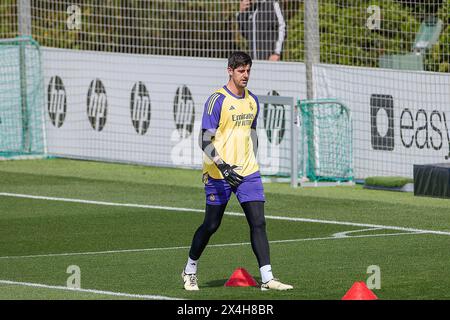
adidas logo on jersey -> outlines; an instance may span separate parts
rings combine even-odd
[[[229,109],[229,111],[237,109],[232,105],[231,106]]]

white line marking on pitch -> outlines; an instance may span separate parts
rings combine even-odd
[[[23,282],[19,282],[7,280],[0,280],[0,284],[24,286],[40,288],[61,290],[68,291],[89,293],[106,295],[111,296],[123,297],[140,299],[157,300],[183,300],[183,299],[164,296],[158,295],[147,295],[124,293],[99,290],[90,289],[72,288],[61,286],[47,285],[43,284]]]
[[[368,231],[378,230],[382,230],[382,228],[368,228],[370,229],[366,229],[354,230],[341,232],[335,233],[332,235],[337,238],[346,238],[350,237],[347,235],[354,233],[358,233]]]
[[[49,257],[72,256],[93,255],[108,254],[141,252],[158,251],[175,250],[182,249],[186,250],[190,248],[190,246],[175,246],[173,247],[145,248],[141,249],[132,249],[114,250],[91,252],[58,253],[52,254],[25,255],[23,256],[2,256],[0,259],[10,259],[33,258]],[[393,233],[350,236],[343,236],[338,233],[330,237],[305,238],[299,239],[274,240],[268,242],[273,243],[287,243],[308,241],[331,240],[341,239],[362,238],[393,236],[413,234],[424,234],[422,233],[414,232],[404,233]],[[227,247],[236,246],[251,245],[251,242],[240,242],[242,243],[212,244],[208,245],[208,247]],[[342,234],[346,233],[361,232],[371,230],[379,230],[377,229],[363,229],[361,230],[355,230],[344,232]]]
[[[0,196],[24,198],[44,200],[58,201],[91,204],[97,205],[116,206],[125,207],[142,208],[174,211],[197,212],[205,213],[203,209],[196,209],[164,206],[118,203],[78,199],[51,197],[9,193],[0,193]],[[450,232],[445,231],[429,230],[404,227],[379,225],[373,224],[359,223],[339,221],[322,220],[314,219],[265,215],[266,219],[291,221],[316,223],[353,226],[374,228],[381,229],[385,229],[401,231],[433,234],[450,236]],[[226,215],[235,216],[244,216],[244,214],[235,212],[225,212]]]

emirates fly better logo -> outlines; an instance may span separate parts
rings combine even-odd
[[[87,99],[87,113],[90,123],[92,127],[95,131],[102,131],[106,123],[107,117],[107,110],[108,108],[106,91],[104,86],[101,80],[97,78],[97,79],[91,81],[88,92]]]

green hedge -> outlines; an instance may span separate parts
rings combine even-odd
[[[18,35],[17,15],[16,6],[16,0],[1,0],[0,5],[0,38],[12,38]]]
[[[442,72],[450,72],[450,10],[450,0],[444,0],[443,4],[438,11],[438,16],[443,22],[443,29],[440,36],[438,43],[433,47],[427,56],[426,62],[427,70],[431,71]]]
[[[375,186],[391,188],[400,188],[404,186],[409,183],[413,183],[413,179],[404,177],[398,177],[376,176],[372,176],[374,177],[369,177],[365,179],[365,185],[370,186]]]

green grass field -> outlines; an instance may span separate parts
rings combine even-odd
[[[204,196],[200,171],[171,169],[57,159],[46,160],[0,161],[0,299],[109,299],[168,298],[225,300],[230,299],[340,299],[354,282],[369,279],[367,268],[372,265],[380,266],[382,288],[373,290],[379,299],[450,299],[450,200],[415,197],[410,193],[365,190],[360,186],[323,187],[291,189],[288,184],[265,184],[267,225],[274,275],[294,286],[294,290],[283,292],[263,292],[255,287],[230,288],[223,285],[236,268],[244,267],[260,282],[259,271],[249,243],[249,233],[247,223],[235,198],[230,203],[220,229],[212,238],[199,263],[199,292],[184,292],[180,275],[185,263],[193,234],[203,218]],[[81,272],[81,290],[65,290],[68,278],[67,267],[77,265]]]

